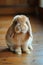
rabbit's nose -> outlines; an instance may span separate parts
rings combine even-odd
[[[26,26],[25,25],[21,25],[21,29],[24,30],[25,30]]]

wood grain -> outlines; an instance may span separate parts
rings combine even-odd
[[[41,21],[38,19],[32,16],[30,16],[30,21],[32,26],[33,32],[33,38],[34,36],[33,40],[34,38],[33,43],[33,50],[31,54],[30,55],[23,53],[22,55],[18,55],[14,53],[9,50],[6,44],[5,36],[8,29],[12,22],[13,16],[0,16],[0,65],[43,65],[43,26],[42,21]],[[1,25],[2,23],[2,27]]]

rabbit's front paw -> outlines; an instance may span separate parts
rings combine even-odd
[[[26,48],[24,48],[23,51],[24,52],[28,54],[32,54],[31,53],[30,49]]]
[[[19,47],[15,49],[15,52],[20,55],[22,54],[21,49],[20,47]]]
[[[31,54],[31,51],[28,49],[27,48],[25,52],[28,54]]]

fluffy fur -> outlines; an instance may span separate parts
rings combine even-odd
[[[24,15],[16,15],[13,19],[13,23],[9,28],[7,32],[6,37],[7,44],[11,51],[14,51],[18,54],[22,54],[22,51],[23,50],[25,52],[29,54],[33,48],[32,49],[32,44],[33,38],[31,25],[28,17]],[[22,48],[22,50],[20,49]]]

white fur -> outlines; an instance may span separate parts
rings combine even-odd
[[[30,54],[30,49],[29,51],[28,47],[32,50],[33,50],[32,43],[33,39],[32,30],[29,18],[27,17],[26,16],[26,21],[28,21],[29,30],[28,28],[28,26],[26,30],[28,30],[28,31],[30,35],[29,39],[26,41],[22,48],[23,48],[23,52],[24,51],[29,54]],[[17,16],[16,15],[14,19],[18,18],[17,17],[21,17],[25,15],[17,15]],[[26,33],[26,31],[22,31],[24,32],[22,33]]]
[[[26,26],[26,30],[22,31],[23,33],[26,33],[27,29],[30,35],[29,39],[25,43],[24,45],[22,45],[22,48],[24,52],[28,53],[28,54],[30,54],[30,49],[33,50],[33,48],[32,48],[32,41],[33,41],[32,28],[31,27],[30,21],[28,17],[26,17],[26,20],[28,24],[28,26],[26,24],[24,24]],[[21,54],[22,52],[21,52],[21,47],[19,47],[17,49],[15,49],[15,51],[17,54]],[[21,17],[26,15],[17,15],[14,17],[13,22],[16,18]],[[14,49],[13,49],[13,45],[10,45],[11,47],[10,48],[12,51],[14,51]],[[22,30],[18,31],[18,34]],[[17,27],[18,25],[16,26]],[[15,29],[16,30],[16,28]],[[31,48],[29,49],[29,48]],[[9,45],[9,44],[8,44]]]

